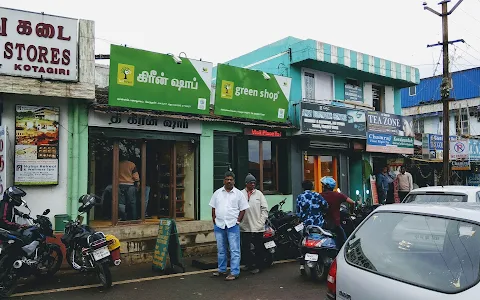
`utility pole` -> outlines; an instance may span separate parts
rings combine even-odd
[[[462,40],[448,41],[448,17],[464,0],[459,0],[449,12],[448,9],[448,4],[451,0],[444,0],[438,4],[440,4],[442,8],[442,12],[440,13],[427,6],[426,2],[423,3],[424,9],[429,11],[442,18],[442,32],[443,38],[441,43],[427,45],[427,47],[442,46],[443,50],[443,77],[441,87],[441,96],[443,104],[443,181],[442,185],[448,185],[450,177],[449,164],[449,113],[450,91],[451,85],[450,85],[449,62],[449,51],[448,46],[457,42],[465,42]]]

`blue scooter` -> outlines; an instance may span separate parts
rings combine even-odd
[[[339,251],[335,238],[333,233],[318,226],[308,225],[305,230],[305,234],[301,244],[302,259],[300,267],[301,276],[309,277],[315,280],[324,281],[327,277],[330,266],[335,258]]]

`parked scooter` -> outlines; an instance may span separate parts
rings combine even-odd
[[[0,298],[8,298],[14,291],[20,278],[26,278],[32,275],[39,277],[49,277],[54,275],[60,268],[63,259],[63,255],[59,246],[55,244],[47,243],[47,237],[54,237],[51,220],[47,216],[51,210],[45,210],[42,215],[37,215],[35,220],[29,216],[31,212],[26,202],[22,200],[23,206],[29,210],[28,216],[26,219],[29,225],[25,228],[19,231],[9,231],[4,229],[0,229],[0,239],[2,243],[2,249],[0,263]],[[15,187],[12,193],[14,193],[20,198],[26,195],[24,191]]]
[[[277,247],[277,252],[281,257],[288,258],[296,258],[300,256],[299,245],[302,238],[302,232],[304,228],[303,222],[301,220],[296,214],[290,211],[284,212],[281,207],[286,203],[286,198],[279,203],[273,206],[270,210],[267,222],[271,225],[275,233],[274,240]]]
[[[310,225],[305,228],[305,236],[302,241],[301,247],[301,251],[303,255],[303,260],[300,269],[301,275],[309,277],[315,280],[325,280],[327,277],[329,269],[339,250],[333,233],[318,226]]]
[[[102,232],[97,232],[87,225],[82,225],[83,219],[82,215],[90,210],[95,204],[98,197],[86,194],[79,199],[82,204],[78,210],[79,214],[76,220],[68,221],[65,227],[65,233],[61,240],[66,248],[66,258],[71,267],[78,271],[89,271],[96,272],[99,279],[104,288],[109,288],[112,284],[112,278],[109,266],[117,266],[121,264],[120,253],[120,243],[118,239],[111,235],[106,235]]]

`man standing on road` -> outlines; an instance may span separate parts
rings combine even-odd
[[[249,203],[249,209],[247,209],[243,220],[240,224],[242,248],[242,256],[245,258],[246,270],[250,270],[253,275],[259,273],[263,263],[265,251],[263,243],[263,233],[265,230],[265,223],[268,217],[268,205],[265,197],[261,191],[255,189],[256,179],[252,174],[248,174],[245,179],[246,188],[242,190],[242,193]],[[250,248],[250,244],[254,244],[254,256]]]
[[[397,175],[399,188],[398,192],[400,200],[401,201],[403,201],[407,195],[413,188],[413,180],[412,175],[408,172],[406,170],[404,166],[402,166],[400,170],[400,174]]]
[[[237,279],[240,273],[240,229],[239,225],[245,215],[245,211],[249,206],[247,200],[241,191],[234,187],[235,180],[235,176],[233,172],[227,171],[224,176],[224,186],[214,192],[209,204],[212,208],[212,218],[214,225],[214,232],[217,243],[218,261],[218,272],[213,273],[213,277],[226,276],[224,280],[231,281]],[[227,277],[227,249],[230,249],[230,273]]]
[[[343,202],[346,202],[352,204],[356,204],[353,200],[345,195],[339,192],[334,192],[336,185],[336,181],[331,177],[323,177],[321,180],[323,191],[320,195],[328,202],[328,211],[327,218],[329,223],[333,224],[334,229],[333,230],[336,235],[339,250],[342,247],[347,237],[344,230],[341,225],[340,214],[340,207]]]

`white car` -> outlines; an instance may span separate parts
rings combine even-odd
[[[327,300],[403,300],[407,299],[464,300],[479,300],[480,290],[480,203],[457,203],[401,204],[381,206],[371,213],[352,234],[339,252],[330,269],[327,279]]]
[[[401,203],[409,203],[413,202],[418,203],[445,202],[480,202],[480,187],[472,186],[433,186],[429,187],[424,187],[415,189],[410,192]]]

